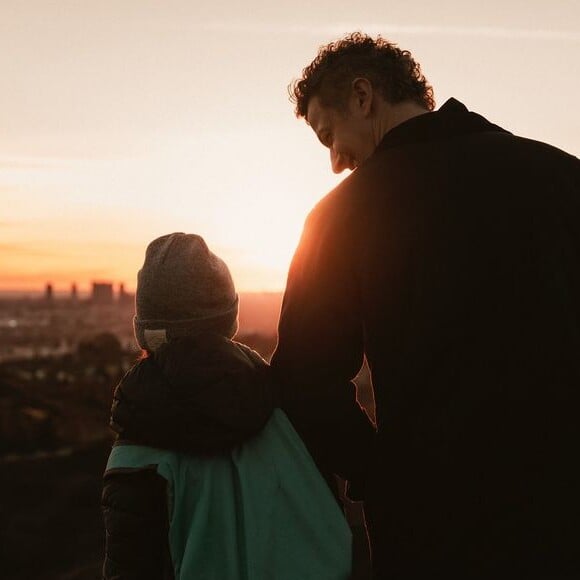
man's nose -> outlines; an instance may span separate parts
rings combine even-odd
[[[345,155],[335,151],[332,147],[330,150],[330,154],[332,171],[337,174],[341,172],[349,167],[348,159]]]

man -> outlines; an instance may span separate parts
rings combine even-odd
[[[580,384],[580,165],[578,159],[548,145],[515,136],[451,99],[434,113],[433,92],[410,54],[383,40],[356,33],[323,48],[292,88],[298,117],[303,117],[329,151],[333,171],[355,170],[311,212],[290,269],[272,367],[281,387],[282,404],[322,468],[349,478],[354,490],[365,502],[375,578],[580,578],[580,482],[577,469]],[[376,437],[355,399],[352,381],[365,355],[370,365],[376,404]]]

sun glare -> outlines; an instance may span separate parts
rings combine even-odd
[[[275,203],[257,204],[242,211],[236,211],[234,207],[229,211],[224,210],[214,228],[208,228],[207,241],[214,251],[227,261],[234,274],[238,273],[236,284],[247,289],[264,290],[281,290],[284,286],[289,265],[299,240],[305,216],[301,208],[293,207],[288,201],[278,198],[276,208]]]

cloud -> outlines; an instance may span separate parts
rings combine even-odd
[[[110,272],[104,269],[84,269],[80,268],[68,269],[64,272],[60,269],[41,269],[33,271],[10,271],[3,273],[2,279],[0,283],[0,292],[3,290],[18,289],[33,284],[39,289],[43,287],[46,282],[50,282],[61,287],[63,286],[67,288],[72,282],[77,281],[86,286],[90,281],[97,280],[111,280]]]
[[[0,161],[0,170],[11,169],[26,170],[44,168],[47,166],[39,163],[33,163],[25,161]]]
[[[580,42],[580,31],[549,30],[543,29],[520,29],[497,27],[469,27],[447,26],[379,24],[375,23],[356,27],[355,30],[361,30],[369,34],[393,35],[400,34],[431,37],[463,37],[496,38],[514,40],[550,40],[568,42]],[[207,31],[218,32],[269,34],[273,32],[311,36],[332,36],[339,37],[353,30],[352,24],[340,23],[325,25],[312,25],[268,23],[254,23],[247,21],[236,21],[222,22],[216,21],[207,23],[203,26]]]
[[[39,257],[47,258],[48,257],[57,257],[61,254],[53,251],[49,251],[21,244],[2,243],[0,246],[0,254],[8,254],[20,256]],[[0,227],[2,227],[4,223],[0,222]]]
[[[0,254],[16,256],[44,257],[45,258],[55,257],[61,259],[80,259],[95,255],[103,255],[104,253],[109,256],[117,254],[126,255],[132,252],[137,253],[144,251],[143,244],[134,242],[114,241],[77,241],[74,243],[70,243],[66,240],[51,239],[44,242],[27,243],[26,241],[19,243],[0,243]],[[8,222],[0,222],[0,227],[20,224]],[[39,244],[44,244],[45,247],[39,247]]]
[[[2,155],[0,158],[0,169],[11,170],[49,169],[56,168],[67,167],[73,165],[79,165],[87,162],[83,159],[60,157],[44,157],[22,156],[10,156]]]

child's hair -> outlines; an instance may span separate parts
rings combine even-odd
[[[137,342],[146,353],[153,352],[163,344],[173,339],[182,338],[205,332],[214,332],[230,338],[236,334],[238,325],[238,297],[227,265],[217,256],[210,251],[202,237],[194,234],[173,233],[158,238],[151,242],[147,248],[144,263],[138,274],[138,279],[135,303],[134,329]]]

